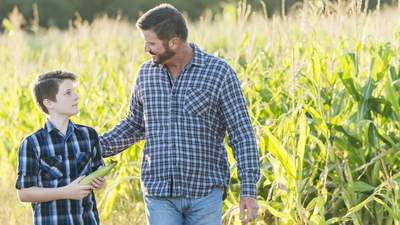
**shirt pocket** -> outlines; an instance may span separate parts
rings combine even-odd
[[[205,116],[207,113],[209,109],[210,96],[211,96],[209,92],[205,91],[206,90],[198,89],[191,88],[187,90],[185,97],[185,103],[184,108],[186,113],[190,115],[199,116]]]
[[[62,157],[61,155],[57,155],[55,156],[45,157],[40,159],[42,167],[42,173],[44,177],[48,179],[53,180],[57,179],[63,176],[63,164]]]
[[[89,152],[81,152],[79,153],[78,153],[76,158],[77,168],[77,172],[79,176],[86,175],[90,172],[94,172],[90,170],[90,165],[91,153]]]

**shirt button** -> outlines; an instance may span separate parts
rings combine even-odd
[[[175,148],[176,146],[174,143],[172,147]]]

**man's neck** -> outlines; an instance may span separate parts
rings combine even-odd
[[[69,124],[69,117],[59,117],[50,115],[47,117],[51,124],[56,128],[65,136],[67,132]]]
[[[177,76],[185,67],[190,61],[193,55],[193,50],[188,43],[184,43],[181,48],[171,60],[171,61],[166,63],[167,68],[171,75],[173,80],[175,80]]]

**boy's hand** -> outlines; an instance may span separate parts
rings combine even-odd
[[[91,193],[92,189],[90,185],[80,185],[79,182],[86,176],[81,176],[72,182],[68,185],[66,187],[68,198],[68,199],[79,200],[83,199],[85,197],[90,193]]]
[[[97,178],[91,178],[93,179],[89,182],[92,184],[91,189],[97,191],[101,189],[106,185],[106,181],[107,181],[105,177],[98,177],[100,178],[95,179]],[[102,168],[102,166],[98,166],[100,167],[98,169]]]

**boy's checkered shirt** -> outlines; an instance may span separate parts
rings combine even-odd
[[[55,188],[66,186],[79,177],[95,171],[103,162],[99,146],[98,136],[95,130],[89,127],[75,124],[70,120],[68,130],[65,136],[50,123],[47,119],[44,126],[24,139],[19,149],[18,156],[18,175],[16,183],[16,188],[18,189],[34,187]],[[93,191],[89,195],[81,200],[59,200],[47,202],[36,203],[32,203],[32,208],[34,215],[34,224],[52,224],[56,225],[69,224],[99,224],[99,218],[94,194]]]
[[[194,54],[190,62],[173,82],[166,67],[161,67],[148,61],[141,65],[136,74],[135,78],[127,116],[110,131],[103,134],[99,137],[103,155],[105,157],[117,154],[137,142],[145,139],[141,172],[142,189],[147,194],[160,197],[182,196],[188,198],[198,198],[208,195],[214,187],[229,187],[230,175],[227,152],[224,141],[227,131],[229,136],[228,143],[237,162],[238,176],[241,183],[241,196],[248,196],[257,197],[257,191],[256,184],[260,176],[260,170],[258,152],[255,137],[239,81],[234,71],[226,62],[210,54],[201,51],[195,44],[190,43]]]

